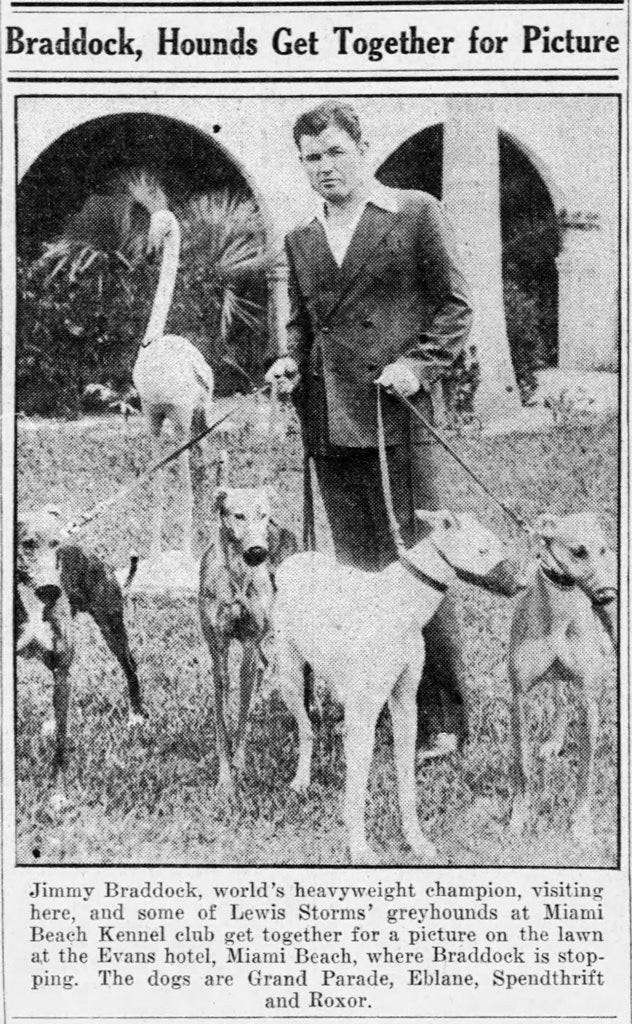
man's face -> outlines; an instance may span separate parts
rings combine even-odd
[[[336,205],[345,201],[353,194],[360,190],[366,178],[366,142],[355,143],[349,134],[332,124],[316,136],[302,135],[299,142],[300,159],[305,169],[311,186],[323,199]]]

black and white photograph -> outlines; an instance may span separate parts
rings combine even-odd
[[[16,103],[15,574],[15,852],[18,865],[616,868],[620,863],[620,696],[618,672],[620,489],[621,98],[597,93],[499,95],[379,91],[375,86],[289,95],[136,95],[22,95]]]

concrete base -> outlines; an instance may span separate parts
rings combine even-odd
[[[182,552],[173,550],[162,552],[158,558],[150,557],[139,562],[137,571],[128,592],[132,597],[144,594],[181,594],[187,596],[194,596],[198,591],[200,562]],[[117,571],[118,580],[123,584],[128,574],[128,566]]]
[[[532,433],[548,431],[563,422],[588,421],[592,419],[617,414],[619,407],[619,374],[602,371],[567,371],[556,369],[548,369],[537,373],[538,387],[531,405],[520,409],[515,415],[496,419],[486,424],[482,432],[484,436],[495,436],[510,433]]]
[[[554,422],[552,414],[549,409],[541,407],[535,408],[523,407],[516,414],[506,417],[495,419],[485,425],[482,431],[482,437],[497,436],[512,433],[543,433],[553,428]]]
[[[599,371],[564,370],[555,368],[540,371],[536,374],[538,385],[534,400],[538,406],[544,406],[546,402],[549,407],[560,402],[565,402],[575,406],[578,412],[582,410],[590,414],[600,414],[617,413],[619,406],[619,375],[613,372]]]

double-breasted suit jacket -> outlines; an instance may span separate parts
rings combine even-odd
[[[302,378],[295,397],[308,453],[325,454],[338,449],[377,447],[375,380],[386,364],[400,359],[416,373],[423,391],[418,399],[428,412],[429,388],[448,372],[463,348],[473,319],[467,287],[458,265],[452,228],[441,203],[425,192],[390,190],[389,210],[369,200],[339,268],[333,257],[321,221],[317,218],[286,236],[291,312],[288,328],[289,353],[297,361]],[[409,436],[406,409],[390,400],[385,413],[386,440],[389,445],[403,444]]]

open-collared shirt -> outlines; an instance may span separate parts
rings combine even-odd
[[[326,200],[322,199],[316,203],[315,217],[319,220],[322,225],[331,251],[337,266],[341,266],[352,239],[364,212],[369,203],[393,213],[398,211],[397,196],[389,189],[374,180],[369,191],[350,221],[342,224],[333,223],[328,215],[328,205]]]

